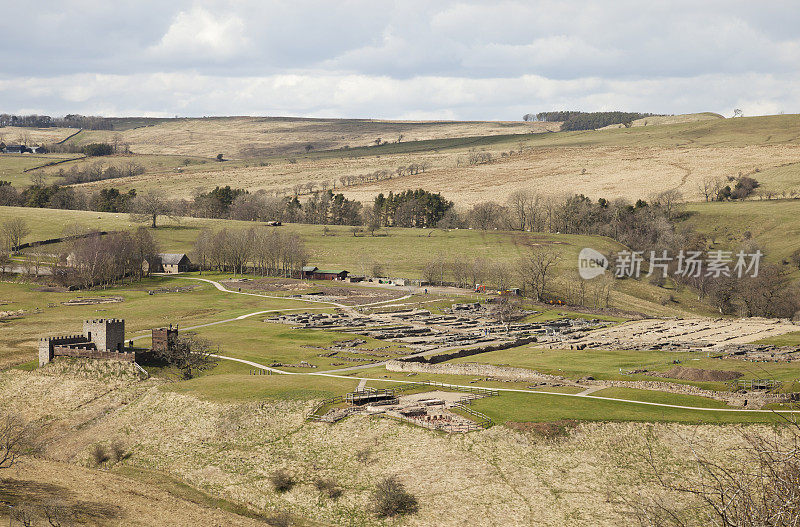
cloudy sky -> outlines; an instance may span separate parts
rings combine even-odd
[[[622,110],[673,113],[713,111],[729,115],[738,107],[747,115],[800,112],[800,8],[796,0],[550,1],[294,1],[244,0],[224,1],[76,0],[46,1],[31,9],[15,9],[20,5],[7,0],[0,23],[3,58],[0,64],[0,112],[19,113],[174,116],[235,115],[516,120],[525,113],[555,109]]]

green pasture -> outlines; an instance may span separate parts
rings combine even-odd
[[[540,349],[528,345],[510,349],[494,351],[468,357],[453,359],[452,363],[476,363],[526,368],[547,374],[557,375],[576,380],[589,375],[602,380],[663,380],[665,378],[630,372],[645,369],[649,371],[664,372],[677,365],[672,362],[678,360],[681,367],[742,372],[742,379],[757,379],[768,378],[780,380],[787,383],[800,379],[800,363],[754,362],[730,358],[715,359],[706,352],[633,351],[619,350],[560,350]],[[729,389],[725,382],[706,382],[669,379],[669,381],[693,385],[707,389],[722,390]]]
[[[41,172],[46,175],[45,180],[48,184],[56,181],[50,174],[42,171],[37,171],[23,172],[26,170],[41,167],[52,162],[76,158],[81,156],[81,154],[31,154],[0,154],[0,181],[7,181],[16,187],[24,187],[32,184],[32,176]],[[50,168],[57,170],[58,166],[66,167],[72,163],[64,163]]]
[[[0,365],[8,365],[30,361],[36,357],[37,342],[40,336],[70,334],[79,334],[82,330],[82,320],[89,318],[122,318],[126,320],[126,340],[141,336],[146,338],[136,341],[137,346],[149,343],[149,329],[172,323],[184,327],[213,322],[261,310],[303,308],[307,306],[306,302],[221,293],[208,284],[183,279],[155,277],[144,281],[101,290],[65,292],[38,291],[40,285],[20,283],[0,283],[0,311],[24,311],[23,315],[0,319]],[[88,305],[64,305],[63,302],[79,298],[110,297],[123,297],[123,302]],[[175,287],[195,287],[191,291],[157,293],[151,296],[147,291]]]

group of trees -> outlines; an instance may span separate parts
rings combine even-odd
[[[301,269],[308,261],[308,254],[301,238],[296,233],[284,232],[270,228],[261,227],[244,230],[230,230],[224,228],[218,231],[208,229],[201,232],[196,241],[195,248],[196,263],[203,269],[212,269],[228,272],[241,273],[248,271],[265,276],[299,277]]]
[[[158,246],[150,231],[144,228],[139,228],[134,231],[124,231],[81,238],[66,243],[60,257],[60,261],[53,269],[54,279],[63,286],[86,288],[100,286],[105,287],[127,279],[133,281],[141,279],[144,275],[143,262],[152,260],[158,253]]]
[[[85,116],[77,114],[69,114],[62,117],[53,117],[45,115],[14,115],[13,114],[0,114],[0,127],[8,126],[41,128],[50,127],[79,128],[94,130],[109,130],[113,129],[113,120],[107,118],[96,116]]]
[[[444,216],[453,206],[453,202],[447,200],[441,194],[428,192],[422,189],[409,190],[396,194],[391,192],[386,196],[381,192],[375,199],[373,205],[374,216],[372,220],[380,226],[431,228],[436,226]]]
[[[68,170],[61,168],[55,174],[59,179],[62,184],[67,185],[136,176],[145,173],[144,167],[134,161],[130,160],[119,164],[112,164],[101,161],[96,161],[92,163],[81,165],[72,164]]]
[[[630,125],[632,121],[655,115],[650,113],[612,111],[604,112],[560,111],[539,112],[535,115],[531,114],[524,115],[522,120],[529,121],[562,122],[561,131],[591,130],[600,128],[611,125],[618,124]]]
[[[448,210],[437,226],[445,228],[470,228],[482,230],[519,230],[541,232],[602,235],[611,237],[631,247],[640,247],[644,250],[669,243],[674,234],[672,222],[679,214],[681,195],[675,191],[668,191],[652,196],[650,202],[638,200],[635,204],[621,198],[611,201],[601,198],[596,201],[582,195],[573,195],[560,198],[546,197],[529,191],[521,190],[511,194],[504,204],[490,201],[477,203],[464,212]]]
[[[739,177],[729,177],[726,179],[715,177],[704,178],[698,185],[700,191],[706,201],[718,201],[743,200],[752,195],[760,186],[759,182],[752,177],[739,175]]]

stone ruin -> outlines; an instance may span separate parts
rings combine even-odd
[[[39,367],[43,366],[59,356],[99,359],[111,359],[132,362],[136,361],[136,353],[132,351],[127,351],[124,345],[125,323],[123,319],[93,319],[83,321],[83,335],[78,335],[46,337],[39,340]]]
[[[455,347],[494,342],[529,342],[534,339],[540,342],[559,341],[567,336],[575,337],[588,330],[603,327],[608,323],[598,320],[572,319],[567,318],[545,322],[500,324],[490,316],[488,308],[478,303],[470,304],[455,304],[443,314],[435,314],[425,309],[407,309],[367,314],[335,313],[331,314],[315,313],[303,313],[287,314],[267,319],[267,321],[291,325],[295,328],[340,330],[381,340],[393,341],[421,351],[428,351],[443,347]]]
[[[79,335],[58,336],[41,338],[38,345],[39,367],[49,364],[55,357],[65,357],[116,360],[128,362],[140,362],[154,351],[163,351],[173,345],[178,336],[178,327],[153,328],[152,333],[152,350],[137,349],[133,348],[131,340],[129,347],[125,347],[125,321],[121,319],[92,319],[83,321],[83,333]]]
[[[365,388],[351,393],[321,402],[307,417],[321,422],[334,423],[354,414],[385,416],[427,428],[452,433],[462,433],[487,428],[493,424],[491,418],[468,407],[472,401],[480,398],[499,395],[499,391],[488,389],[473,389],[465,391],[457,387],[442,387],[446,389],[409,394],[403,394],[406,390],[418,388],[430,384],[430,383],[410,384],[403,387],[388,389]],[[317,414],[320,408],[330,403],[338,403],[347,405],[333,407],[323,414]]]

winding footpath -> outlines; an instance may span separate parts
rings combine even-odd
[[[515,388],[491,388],[499,392],[520,393],[589,399],[600,401],[610,401],[638,405],[696,411],[751,414],[755,413],[784,414],[800,413],[800,410],[743,409],[733,408],[711,408],[680,405],[595,396],[590,394],[602,388],[592,386],[579,393],[572,394],[568,393],[549,392]],[[360,377],[338,374],[342,372],[382,366],[385,362],[319,372],[291,372],[264,365],[256,362],[223,355],[211,355],[215,358],[237,362],[276,374],[292,375],[318,376],[359,381],[359,387],[369,381],[389,382],[404,384],[416,384],[420,381],[415,381],[380,378]],[[179,278],[195,280],[209,283],[222,292],[275,299],[299,301],[328,305],[354,311],[358,307],[388,304],[410,298],[411,294],[395,299],[351,306],[335,302],[310,299],[287,298],[279,296],[230,290],[218,282],[213,280],[193,277],[176,277]],[[300,311],[311,309],[328,309],[329,307],[306,308],[277,309],[255,312],[232,318],[185,328],[183,330],[193,329],[245,319],[256,315],[275,312]],[[443,387],[465,388],[469,389],[475,386],[439,383]],[[406,356],[411,357],[419,356],[428,351]],[[131,340],[135,340],[148,337],[144,335]]]

